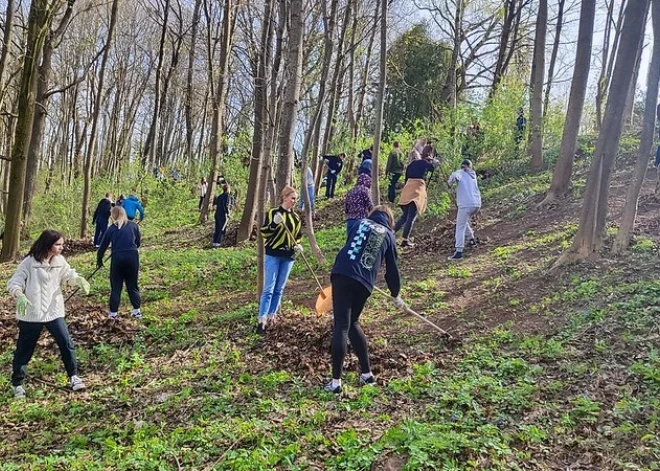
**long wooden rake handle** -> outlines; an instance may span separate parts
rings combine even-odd
[[[320,282],[320,281],[317,276],[311,265],[305,256],[301,251],[299,254],[310,271],[316,282],[321,292],[323,293],[323,287]],[[295,243],[295,238],[289,229],[286,225],[286,224],[283,220],[282,225],[287,233]]]
[[[401,310],[416,317],[424,322],[439,332],[447,336],[451,339],[453,339],[453,336],[423,316],[419,314],[410,308],[406,304]],[[386,297],[391,301],[395,299],[384,291],[378,287],[374,286],[374,290],[380,294]]]

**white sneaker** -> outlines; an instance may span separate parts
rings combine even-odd
[[[141,319],[142,317],[142,315],[140,309],[133,309],[131,314],[134,319]]]
[[[221,244],[217,243],[213,243],[212,246],[213,248],[217,248],[221,247]]]
[[[13,386],[12,388],[14,396],[14,398],[19,399],[25,399],[25,390],[22,385],[18,385],[20,386]]]
[[[73,391],[81,391],[87,388],[81,378],[75,375],[70,378],[70,386]]]
[[[116,312],[109,312],[108,314],[108,318],[112,319],[116,319],[118,317],[118,313]]]
[[[275,323],[277,322],[278,318],[278,314],[276,313],[274,314],[268,314],[267,319],[268,317],[268,324]]]

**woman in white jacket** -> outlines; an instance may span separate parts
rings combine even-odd
[[[23,385],[27,367],[44,326],[53,337],[58,347],[70,381],[69,385],[74,392],[86,389],[84,384],[77,374],[77,365],[74,346],[71,340],[65,320],[64,302],[61,287],[62,282],[78,286],[85,294],[89,294],[90,284],[73,270],[61,254],[64,246],[64,238],[58,231],[45,230],[32,246],[28,254],[18,267],[16,272],[8,282],[7,287],[9,292],[16,300],[19,335],[13,361],[12,385],[15,398],[25,398],[25,392]]]

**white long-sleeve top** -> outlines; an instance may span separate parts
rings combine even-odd
[[[458,208],[481,207],[481,196],[478,186],[476,173],[472,170],[459,169],[451,174],[448,180],[448,184],[457,183],[457,196],[456,200]]]
[[[70,267],[62,255],[56,255],[49,261],[38,262],[33,256],[26,257],[19,265],[16,272],[7,283],[7,289],[13,297],[18,298],[21,294],[25,294],[31,305],[28,305],[24,316],[17,315],[18,320],[29,322],[49,322],[65,315],[63,295],[61,289],[63,282],[73,286],[78,275],[76,271]]]

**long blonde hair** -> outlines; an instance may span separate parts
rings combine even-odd
[[[114,206],[111,211],[111,217],[114,221],[114,223],[120,230],[128,221],[127,215],[124,208],[120,206]]]

